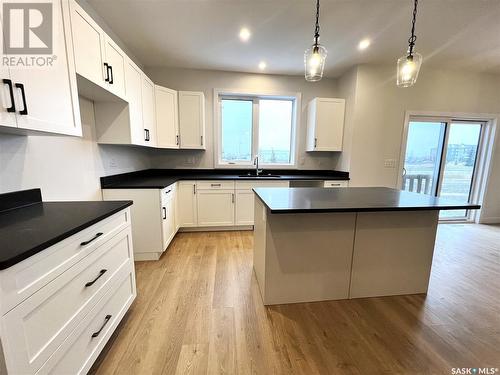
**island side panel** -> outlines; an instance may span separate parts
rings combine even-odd
[[[426,293],[427,292],[434,250],[439,211],[430,211],[373,212],[358,213],[355,242],[354,246],[350,294],[350,298]]]
[[[265,252],[265,282],[264,305],[291,303],[344,299],[348,298],[353,246],[356,213],[274,214],[268,212],[267,219],[267,230]]]
[[[262,299],[265,300],[265,252],[267,229],[267,219],[266,221],[267,210],[266,206],[255,196],[254,203],[254,241],[253,264],[257,281],[261,294]]]

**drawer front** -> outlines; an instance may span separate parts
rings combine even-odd
[[[237,190],[250,190],[254,188],[263,187],[286,187],[290,186],[288,181],[236,181],[236,185],[235,185]]]
[[[217,190],[234,189],[235,183],[234,181],[216,180],[212,180],[214,181],[198,181],[196,182],[196,186],[198,190]]]
[[[333,180],[329,181],[324,181],[324,186],[325,188],[340,187],[348,187],[348,181],[340,181]]]
[[[127,208],[96,224],[25,260],[7,269],[0,272],[0,287],[2,295],[1,308],[2,315],[6,313],[21,302],[85,257],[91,253],[98,247],[112,238],[123,229],[130,225],[130,210]],[[99,233],[103,233],[94,240],[86,245],[81,244],[95,237]]]
[[[124,273],[121,271],[113,285],[106,294],[94,307],[90,312],[49,359],[36,374],[86,374],[92,365],[113,332],[131,305],[136,295],[135,280],[133,269],[133,264],[130,268],[126,269]]]
[[[6,340],[13,350],[8,354],[14,363],[23,367],[18,370],[24,373],[32,373],[41,366],[104,294],[108,288],[113,277],[118,271],[133,262],[133,253],[130,228],[126,228],[112,239],[101,246],[94,252],[17,306],[3,317],[4,332]]]

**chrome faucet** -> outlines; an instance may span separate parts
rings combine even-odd
[[[256,176],[259,176],[260,172],[261,174],[263,170],[261,169],[259,169],[259,158],[257,155],[254,160],[254,164],[256,167]]]

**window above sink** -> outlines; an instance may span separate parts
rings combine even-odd
[[[216,98],[214,119],[216,132],[215,137],[215,165],[220,168],[238,168],[245,167],[254,168],[255,157],[259,156],[259,166],[266,168],[296,168],[296,144],[297,110],[300,106],[300,93],[290,94],[265,94],[247,93],[222,90],[214,90],[214,98]],[[262,174],[258,177],[280,178],[280,176],[271,174]],[[241,177],[255,177],[255,172],[251,175],[242,175]]]

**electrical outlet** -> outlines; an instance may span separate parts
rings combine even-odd
[[[396,166],[396,160],[394,159],[385,159],[384,162],[384,168],[395,168]]]

